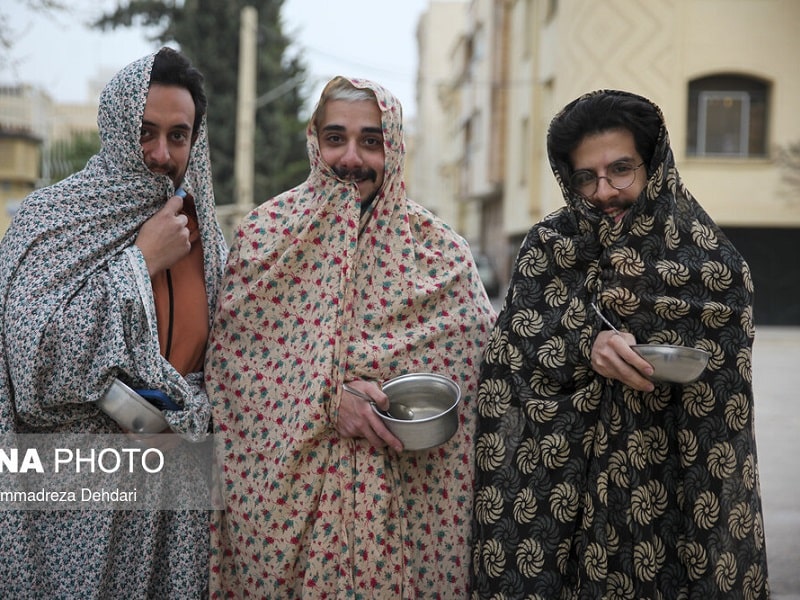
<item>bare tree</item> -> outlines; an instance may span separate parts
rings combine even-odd
[[[10,66],[13,62],[11,51],[17,38],[24,32],[17,31],[12,28],[8,12],[10,2],[5,2],[0,7],[0,70]],[[16,0],[33,12],[54,16],[59,12],[67,10],[66,3],[62,0]]]

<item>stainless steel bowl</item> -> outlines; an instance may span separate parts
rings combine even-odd
[[[650,379],[656,381],[661,381],[675,383],[689,383],[697,379],[702,373],[706,367],[710,358],[710,353],[700,349],[676,345],[650,344],[638,344],[631,347],[654,367],[654,372]]]
[[[385,413],[373,405],[372,409],[381,417],[389,430],[404,443],[404,450],[422,450],[432,448],[445,443],[454,435],[458,428],[458,408],[461,398],[461,391],[459,386],[449,378],[436,374],[419,373],[399,376],[383,383],[382,388],[389,398],[390,402],[389,410]]]
[[[134,433],[159,433],[170,427],[161,412],[140,395],[120,380],[116,378],[103,398],[97,402],[97,406],[112,418],[125,430]]]

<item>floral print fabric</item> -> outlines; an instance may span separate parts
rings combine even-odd
[[[191,439],[208,431],[210,411],[201,373],[184,378],[160,356],[151,283],[143,257],[133,244],[139,228],[173,193],[173,184],[166,176],[150,173],[143,160],[140,133],[154,54],[128,65],[111,80],[101,95],[98,122],[102,148],[81,171],[52,186],[35,191],[23,203],[0,247],[0,433],[120,433],[120,428],[95,405],[117,376],[134,387],[161,389],[184,408],[165,413],[172,428]],[[195,598],[202,594],[207,583],[208,519],[207,512],[88,511],[78,512],[4,512],[0,513],[0,566],[5,574],[0,585],[3,598],[123,598]],[[227,248],[216,220],[205,123],[193,148],[183,186],[195,199],[204,254],[209,313],[212,314]]]
[[[2,264],[0,274],[3,356],[0,389],[5,407],[14,409],[0,424],[1,430],[27,432],[109,430],[108,419],[92,404],[104,394],[116,376],[135,387],[161,389],[187,409],[167,414],[172,428],[190,435],[206,433],[209,419],[208,403],[200,378],[183,379],[160,354],[150,280],[142,255],[133,244],[140,226],[161,207],[174,190],[167,176],[151,173],[144,163],[139,139],[153,55],[130,64],[113,78],[101,95],[98,119],[102,147],[83,170],[52,186],[35,191],[26,200],[2,241]],[[204,123],[193,148],[183,186],[195,199],[205,260],[206,284],[211,316],[226,254],[225,243],[216,220],[206,129]]]
[[[768,598],[766,556],[754,437],[751,355],[753,337],[751,276],[744,260],[682,184],[675,166],[662,116],[661,131],[644,192],[618,224],[569,191],[551,157],[551,163],[568,205],[532,227],[520,249],[506,300],[488,344],[478,392],[479,424],[476,445],[476,488],[473,598]],[[685,385],[657,383],[653,393],[642,393],[600,376],[591,369],[590,351],[602,324],[589,305],[595,301],[618,329],[633,333],[638,343],[675,344],[701,348],[711,353],[709,366],[697,381]]]
[[[234,237],[207,359],[206,372],[223,469],[226,510],[212,530],[212,593],[213,597],[294,598],[450,598],[467,596],[473,473],[474,398],[482,349],[494,315],[465,241],[431,213],[406,198],[402,174],[404,152],[400,103],[386,91],[369,81],[353,80],[354,85],[375,91],[381,111],[385,151],[385,180],[370,210],[360,219],[360,200],[355,184],[339,180],[321,158],[313,122],[306,131],[311,172],[305,183],[270,200],[245,217]],[[454,437],[442,446],[425,451],[397,453],[372,446],[364,439],[340,439],[335,427],[343,382],[358,378],[382,381],[410,372],[435,372],[448,376],[461,386],[460,426]]]

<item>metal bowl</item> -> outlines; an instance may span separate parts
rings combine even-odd
[[[401,375],[383,383],[382,388],[389,398],[391,406],[385,413],[373,405],[372,409],[381,417],[389,430],[402,441],[405,450],[422,450],[432,448],[445,443],[454,435],[458,428],[458,408],[461,398],[461,388],[450,379],[442,375],[421,373]]]
[[[116,378],[103,398],[97,402],[97,406],[112,418],[125,430],[134,433],[160,433],[169,427],[162,413],[144,398],[120,380]]]
[[[674,383],[689,383],[697,379],[702,373],[706,367],[710,358],[710,353],[700,349],[676,345],[648,344],[638,344],[631,347],[654,367],[654,372],[648,379]]]

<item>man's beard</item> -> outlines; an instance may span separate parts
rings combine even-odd
[[[155,174],[160,174],[165,175],[174,181],[175,181],[175,170],[168,165],[157,164],[152,162],[150,163],[146,163],[146,165],[151,172]]]
[[[337,176],[342,180],[357,183],[368,180],[374,182],[377,180],[377,173],[374,169],[368,168],[349,169],[340,167],[333,167],[332,169]],[[362,215],[368,210],[378,193],[376,189],[369,197],[361,199],[361,213]]]
[[[377,180],[377,172],[371,168],[363,168],[349,169],[341,167],[333,167],[334,173],[341,179],[345,181],[351,181],[357,183],[363,181],[370,180],[374,182]]]

